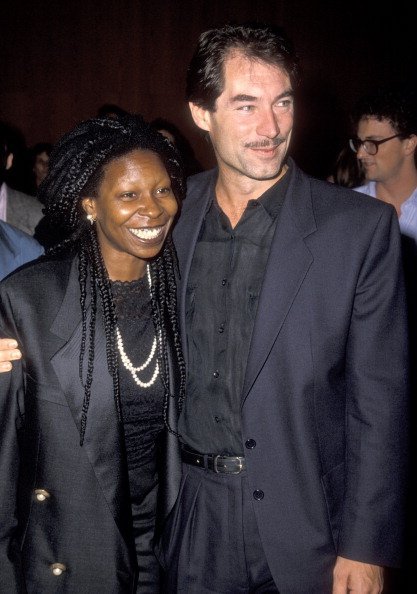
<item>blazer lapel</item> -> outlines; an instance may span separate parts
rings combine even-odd
[[[303,239],[316,230],[316,226],[311,201],[310,185],[306,176],[292,163],[293,170],[292,176],[277,227],[274,235],[266,268],[253,330],[243,390],[242,405],[268,356],[275,342],[292,304],[313,260],[312,254]]]
[[[105,332],[99,311],[97,317],[94,362],[94,371],[83,447],[90,461],[102,490],[121,533],[125,539],[129,540],[130,524],[130,510],[127,465],[124,453],[124,441],[122,427],[118,420],[114,401],[112,379],[107,369]],[[78,259],[74,259],[72,266],[67,288],[61,307],[51,327],[51,331],[63,339],[64,343],[61,349],[52,357],[51,362],[66,398],[78,431],[80,428],[84,398],[84,390],[79,377],[79,357],[82,332],[78,272]],[[83,377],[86,378],[86,364],[88,357],[88,340],[87,342]],[[89,322],[88,311],[87,328]]]
[[[183,348],[185,360],[187,364],[186,332],[185,307],[188,278],[196,245],[202,224],[209,204],[214,195],[214,186],[217,176],[217,168],[205,173],[204,177],[200,176],[201,181],[195,191],[193,187],[187,194],[186,200],[190,200],[190,205],[187,210],[181,213],[178,225],[174,229],[173,237],[177,253],[180,271],[179,291],[178,295],[179,301],[179,307],[180,329],[183,342]]]

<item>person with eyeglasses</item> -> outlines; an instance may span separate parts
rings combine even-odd
[[[393,205],[397,212],[402,233],[417,242],[417,170],[416,159],[417,137],[417,94],[414,88],[408,88],[401,85],[389,87],[382,87],[359,99],[352,112],[352,122],[357,135],[349,140],[350,148],[355,152],[364,172],[366,183],[353,189]]]
[[[408,310],[409,355],[410,365],[410,393],[417,396],[417,164],[417,97],[416,88],[406,85],[382,86],[358,100],[352,112],[351,117],[357,136],[350,139],[350,148],[355,152],[365,174],[365,183],[352,189],[393,205],[397,212],[401,232],[403,268],[405,275]],[[415,593],[414,575],[417,556],[415,541],[415,528],[417,524],[417,515],[414,509],[417,492],[417,483],[414,479],[417,461],[413,445],[409,475],[411,479],[408,489],[408,504],[406,512],[408,531],[405,544],[405,556],[402,572],[392,576],[392,592]],[[417,417],[413,407],[410,411],[411,443],[416,439]]]

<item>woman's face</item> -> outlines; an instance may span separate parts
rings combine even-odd
[[[157,154],[146,150],[136,150],[117,158],[105,165],[103,178],[99,187],[97,197],[83,197],[82,204],[85,212],[92,215],[96,222],[98,239],[104,261],[111,280],[135,280],[144,274],[147,260],[154,258],[160,252],[178,209],[178,205],[171,186],[171,180],[162,162]]]

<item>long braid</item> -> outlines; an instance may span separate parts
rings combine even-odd
[[[152,298],[152,315],[156,334],[159,338],[158,361],[161,372],[161,377],[164,388],[164,421],[167,428],[170,432],[178,435],[169,425],[167,414],[169,399],[171,397],[169,377],[168,336],[172,337],[180,376],[178,403],[179,410],[181,410],[185,393],[185,363],[183,358],[176,312],[176,294],[175,271],[176,259],[171,237],[166,240],[162,253],[151,264]]]
[[[39,196],[45,205],[45,214],[49,223],[62,231],[62,241],[46,252],[52,255],[67,252],[77,254],[79,262],[80,303],[82,332],[79,360],[79,373],[84,392],[80,429],[80,445],[84,443],[94,370],[95,345],[98,303],[100,304],[105,333],[107,366],[112,379],[115,407],[118,420],[122,420],[116,337],[117,318],[109,278],[102,256],[95,228],[87,222],[81,204],[82,197],[96,197],[105,171],[105,166],[111,161],[136,149],[153,151],[160,157],[170,177],[173,192],[180,203],[185,194],[185,183],[180,158],[174,147],[161,135],[152,130],[140,116],[127,115],[116,120],[109,118],[93,118],[79,124],[56,144],[50,156],[49,172],[39,189]],[[176,314],[176,286],[175,281],[176,259],[171,237],[169,236],[160,255],[151,262],[152,290],[151,294],[153,323],[159,338],[158,359],[164,391],[164,423],[170,432],[175,433],[168,424],[167,411],[170,395],[169,368],[169,345],[172,340],[174,348],[174,361],[179,372],[180,380],[178,403],[182,407],[185,390],[185,368]]]

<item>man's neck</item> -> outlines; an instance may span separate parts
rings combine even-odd
[[[258,198],[282,178],[288,169],[288,165],[283,165],[279,175],[273,179],[263,180],[254,180],[247,177],[239,176],[241,177],[231,176],[221,170],[215,188],[217,203],[229,220],[233,229],[236,226],[244,212],[249,201]]]
[[[411,195],[417,187],[417,169],[413,169],[409,175],[399,175],[384,181],[376,181],[375,186],[376,192],[376,196],[378,199],[393,205],[396,209],[398,215],[401,215],[401,206]]]

